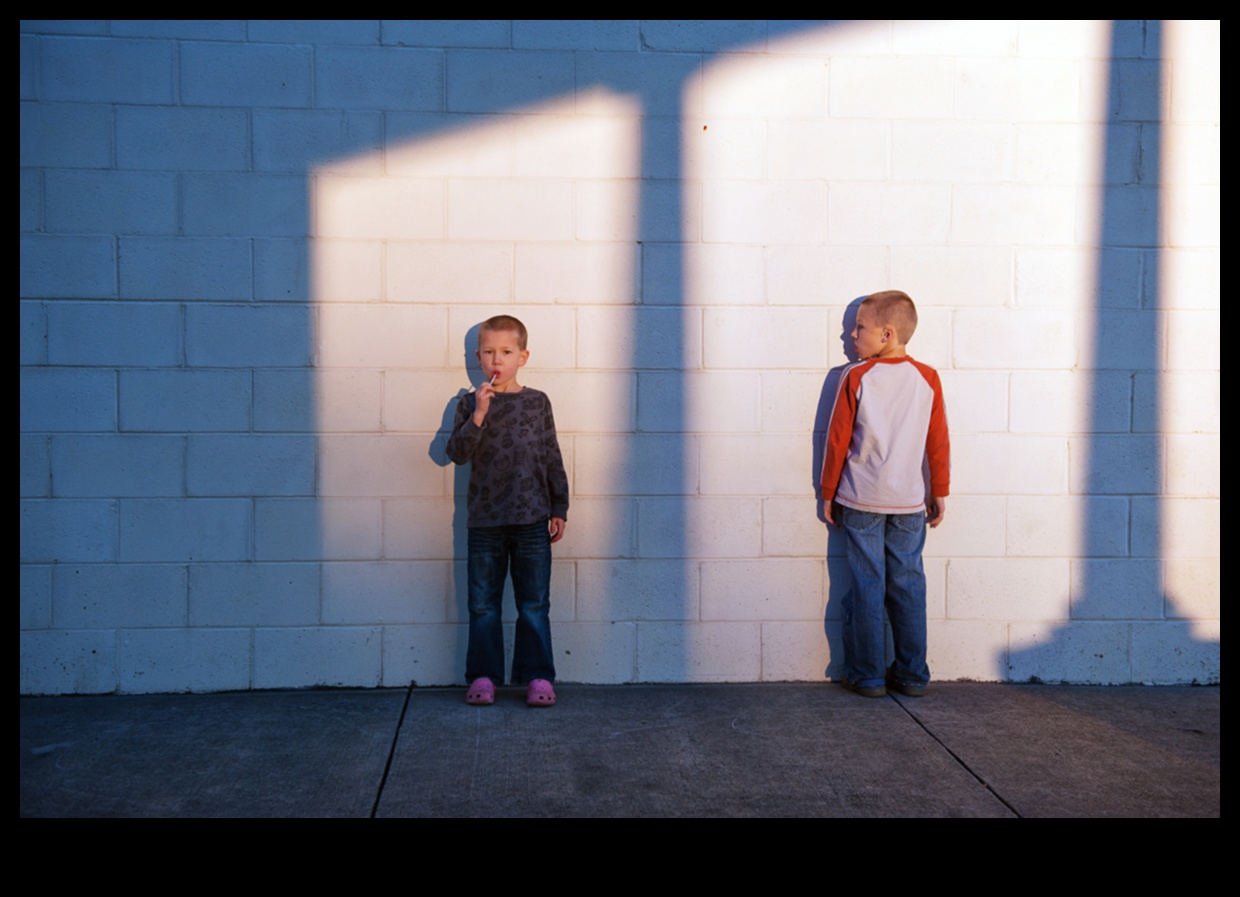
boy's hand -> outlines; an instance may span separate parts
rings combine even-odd
[[[833,510],[834,502],[832,501],[826,501],[824,504],[824,515],[827,523],[833,526],[836,526]]]
[[[932,497],[926,504],[927,509],[928,525],[932,528],[937,527],[943,520],[945,516],[945,497]]]
[[[562,518],[556,518],[552,517],[549,524],[550,542],[553,544],[563,538],[566,528],[566,520]]]
[[[476,407],[471,419],[478,428],[482,426],[492,398],[495,391],[493,386],[489,381],[478,387],[475,394],[476,398]]]

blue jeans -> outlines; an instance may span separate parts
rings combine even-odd
[[[504,652],[502,618],[503,591],[510,564],[517,612],[512,678],[513,683],[527,683],[534,679],[555,680],[555,673],[549,619],[550,576],[552,559],[548,521],[544,520],[531,524],[468,529],[468,598],[470,622],[466,672],[467,682],[485,676],[500,684],[504,683]]]
[[[854,586],[844,600],[843,634],[846,678],[859,685],[883,685],[887,671],[883,614],[885,606],[891,626],[894,649],[891,676],[906,684],[926,684],[930,681],[927,661],[926,586],[922,557],[926,534],[926,513],[884,515],[839,506],[838,519],[846,537],[848,559]]]

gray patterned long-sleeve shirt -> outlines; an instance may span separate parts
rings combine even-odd
[[[550,402],[545,393],[526,387],[515,393],[494,393],[483,426],[476,426],[472,419],[477,397],[472,392],[460,398],[456,411],[454,426],[446,446],[447,456],[457,464],[471,463],[467,500],[469,528],[535,523],[547,517],[566,519],[569,503],[568,481],[559,446]]]

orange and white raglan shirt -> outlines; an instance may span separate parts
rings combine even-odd
[[[850,365],[842,372],[827,432],[821,484],[823,499],[866,512],[884,514],[909,514],[925,511],[928,496],[948,497],[950,476],[950,448],[945,406],[939,376],[934,369],[907,356],[888,358],[872,358]]]

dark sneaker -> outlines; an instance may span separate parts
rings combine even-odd
[[[916,683],[905,683],[895,678],[889,670],[886,681],[886,688],[899,694],[910,697],[921,697],[925,695],[927,687],[926,684]]]
[[[861,685],[851,681],[843,676],[841,683],[845,689],[867,698],[878,698],[885,697],[887,693],[886,687],[882,684],[876,685]]]

